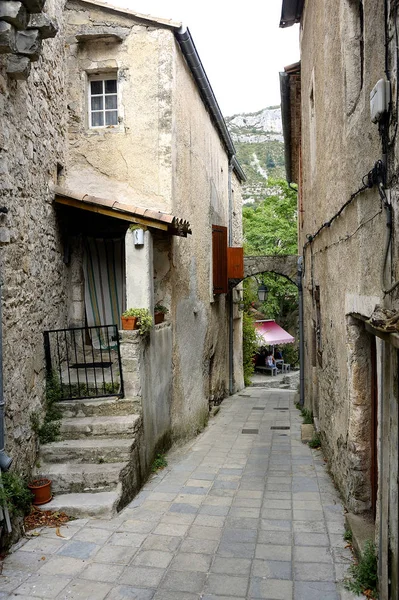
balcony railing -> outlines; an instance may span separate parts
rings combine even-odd
[[[60,400],[84,399],[111,396],[123,397],[124,393],[118,327],[114,325],[105,325],[44,331],[44,345],[47,375],[59,379]]]

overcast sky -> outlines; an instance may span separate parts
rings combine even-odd
[[[154,0],[106,0],[111,4],[154,16],[169,18],[183,22],[189,28],[200,57],[224,116],[230,116],[237,113],[257,111],[268,106],[280,104],[279,85],[279,72],[285,66],[299,61],[299,50],[298,45],[299,29],[297,25],[290,28],[280,29],[279,24],[282,0],[246,0],[238,5],[224,0]]]

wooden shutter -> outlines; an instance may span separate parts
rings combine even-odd
[[[228,258],[227,262],[228,268],[227,267],[228,275],[228,279],[244,279],[244,262],[243,247],[229,247],[227,257]]]
[[[212,225],[212,244],[213,266],[213,293],[218,294],[227,293],[228,289],[227,264],[227,228],[222,226]]]

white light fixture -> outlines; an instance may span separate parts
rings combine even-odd
[[[144,230],[142,229],[136,229],[133,231],[134,235],[134,244],[135,246],[139,246],[144,245]]]
[[[258,288],[257,294],[258,296],[259,301],[263,303],[264,302],[267,300],[268,295],[268,291],[269,291],[267,287],[264,283],[261,283]]]

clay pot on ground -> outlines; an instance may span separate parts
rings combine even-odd
[[[138,328],[137,326],[137,322],[138,318],[133,316],[127,317],[121,316],[122,322],[122,329],[125,330],[133,330]]]
[[[46,478],[40,478],[42,479],[37,479],[28,484],[28,487],[33,494],[34,497],[33,502],[34,505],[41,505],[47,503],[52,499],[51,490],[51,480]]]

